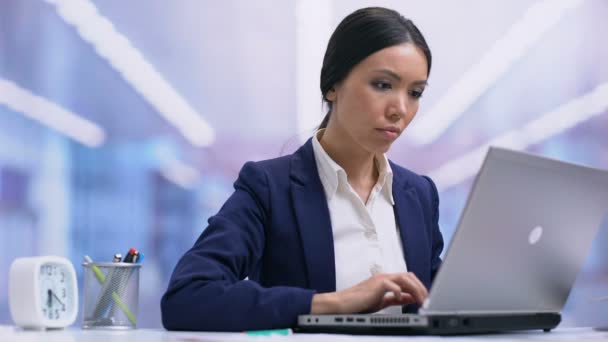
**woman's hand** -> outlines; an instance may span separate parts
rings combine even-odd
[[[414,303],[422,304],[428,295],[427,290],[414,273],[383,274],[377,274],[358,284],[350,288],[335,292],[330,293],[314,294],[311,307],[311,314],[347,314],[369,312],[374,312],[392,305],[402,305]]]

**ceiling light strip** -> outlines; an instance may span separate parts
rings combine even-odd
[[[447,90],[445,95],[427,112],[421,113],[418,119],[413,122],[413,126],[409,131],[408,138],[415,143],[423,145],[431,143],[437,139],[461,116],[500,78],[530,49],[534,47],[538,40],[548,31],[557,24],[564,15],[570,12],[584,1],[582,0],[545,0],[534,4],[527,10],[521,19],[481,57],[480,61],[469,70]]]
[[[186,189],[193,189],[201,178],[201,176],[197,169],[185,163],[178,160],[174,160],[163,167],[160,171],[163,177],[168,180]]]
[[[214,130],[162,76],[129,41],[126,37],[117,31],[111,22],[100,14],[94,4],[88,0],[45,0],[55,5],[58,13],[63,20],[75,27],[82,39],[92,44],[98,54],[109,62],[111,66],[119,72],[124,79],[170,123],[194,146],[207,146],[213,143],[215,137]]]
[[[519,150],[523,150],[532,145],[536,144],[561,133],[601,114],[605,113],[608,108],[608,82],[597,86],[594,90],[534,119],[521,128],[509,131],[493,139],[458,158],[448,162],[429,174],[440,190],[444,191],[463,182],[477,173],[480,167],[489,146],[495,146]]]
[[[0,103],[5,105],[12,110],[29,118],[37,121],[89,147],[97,147],[102,145],[105,140],[105,134],[104,130],[94,123],[74,113],[67,110],[43,97],[38,96],[10,81],[4,79],[0,79]]]

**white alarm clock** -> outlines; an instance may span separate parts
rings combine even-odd
[[[12,319],[16,325],[26,328],[61,328],[71,325],[76,319],[78,308],[78,289],[75,269],[68,259],[56,256],[42,256],[36,257],[16,258],[11,265],[9,276],[9,303]]]

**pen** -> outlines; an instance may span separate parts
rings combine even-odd
[[[140,252],[136,250],[134,254],[131,262],[133,263],[137,263],[140,261],[138,261],[140,256]]]
[[[115,292],[120,296],[123,295],[127,287],[130,277],[133,272],[133,268],[125,268],[121,269],[117,269],[113,270],[113,277],[112,279]],[[122,262],[129,263],[136,263],[139,256],[139,252],[134,248],[130,248],[128,252]],[[110,315],[113,316],[115,315],[116,307],[112,306],[110,309]]]
[[[143,261],[144,257],[144,253],[142,252],[138,252],[138,257],[136,261],[136,263],[141,263]]]
[[[135,248],[130,248],[128,252],[125,256],[123,260],[123,262],[130,263],[134,262],[133,261],[134,256],[137,251]]]
[[[112,297],[115,302],[121,309],[125,314],[131,323],[135,326],[136,324],[136,318],[119,296],[114,290],[112,293]],[[100,284],[104,283],[106,278],[102,271],[95,265],[93,265],[93,261],[89,256],[85,255],[84,258],[85,262],[89,263],[94,273]]]
[[[244,333],[249,336],[266,336],[279,335],[283,336],[290,335],[292,334],[292,330],[288,328],[284,329],[279,329],[261,330],[245,331]]]

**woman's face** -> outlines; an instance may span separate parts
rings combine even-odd
[[[419,99],[425,89],[427,77],[427,63],[423,52],[410,42],[386,48],[378,51],[364,59],[352,69],[345,79],[340,82],[327,94],[326,98],[333,103],[330,125],[338,125],[337,129],[365,150],[372,153],[385,153],[413,119],[419,108]]]

